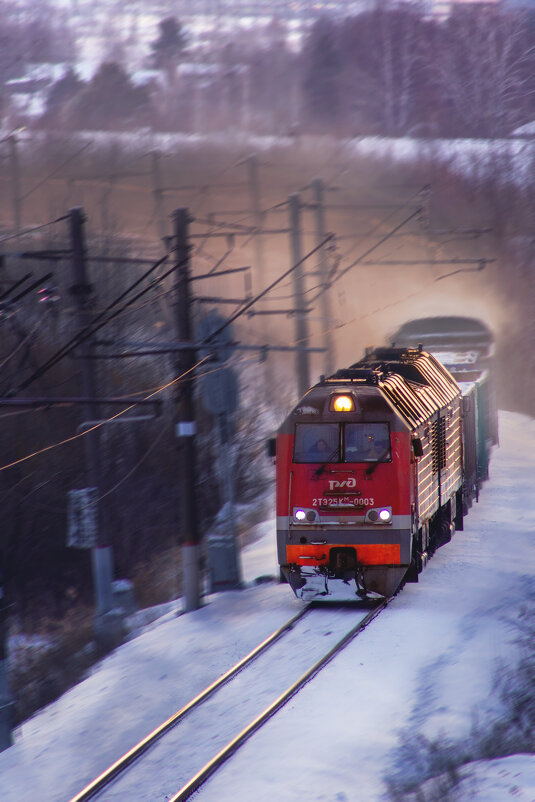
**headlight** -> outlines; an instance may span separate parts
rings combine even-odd
[[[295,523],[317,523],[319,519],[317,511],[313,509],[303,508],[294,508],[293,513],[293,518]]]
[[[340,412],[351,412],[355,410],[355,403],[353,397],[349,395],[340,395],[336,396],[333,396],[331,400],[331,411]]]
[[[366,513],[365,520],[367,523],[384,524],[390,524],[392,521],[392,507],[383,507],[381,508],[377,508],[369,509]]]

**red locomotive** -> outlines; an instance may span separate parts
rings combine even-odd
[[[281,571],[299,598],[353,599],[374,594],[392,596],[405,579],[415,581],[432,552],[450,540],[455,527],[462,528],[463,504],[462,429],[462,391],[447,369],[433,356],[420,348],[383,348],[369,352],[363,360],[322,380],[305,394],[277,432],[276,446],[278,559]]]

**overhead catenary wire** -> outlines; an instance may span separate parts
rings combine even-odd
[[[84,437],[126,414],[128,412],[135,408],[139,402],[135,402],[114,415],[99,422],[82,432],[76,434],[57,442],[44,447],[4,465],[0,466],[0,472],[4,471],[23,463],[30,459]],[[170,381],[159,387],[140,401],[148,401],[160,393],[182,380],[190,373],[209,359],[209,354],[201,359],[194,365]]]
[[[158,284],[168,275],[174,271],[175,266],[159,277],[146,288],[125,304],[123,308],[117,311],[102,321],[103,316],[117,305],[136,287],[151,274],[164,262],[169,258],[169,254],[165,254],[146,272],[104,309],[93,318],[88,325],[76,334],[38,369],[17,388],[16,392],[20,392],[51,368],[59,361],[70,353],[77,347],[128,307]]]
[[[73,154],[63,162],[53,171],[39,182],[30,190],[22,196],[20,200],[23,201],[27,199],[31,195],[41,186],[49,180],[55,175],[64,167],[80,155],[94,143],[91,142],[87,143],[75,153]]]
[[[247,302],[232,315],[218,328],[211,334],[210,338],[213,342],[218,336],[222,332],[270,291],[295,270],[334,237],[331,233],[325,237],[323,241],[310,250],[299,261],[295,263],[287,270],[267,287]]]
[[[25,336],[11,352],[0,361],[0,369],[2,369],[19,351],[22,347],[28,344],[35,335],[37,331],[40,327],[44,318],[46,315],[48,310],[44,310],[42,315],[38,319],[35,325]]]
[[[214,340],[225,329],[249,309],[253,305],[298,267],[331,239],[333,235],[329,234],[326,238],[307,253],[303,258],[293,265],[267,287],[230,316],[221,326],[206,339]],[[0,471],[6,470],[31,458],[84,436],[126,413],[135,407],[135,403],[125,409],[85,431],[65,439],[58,443],[47,446],[8,464],[0,467]],[[148,400],[158,393],[171,386],[209,359],[207,355],[181,375],[149,395],[144,400]],[[93,326],[94,321],[86,327],[84,339],[93,334],[102,326],[109,322],[109,318],[100,323],[97,327]],[[70,341],[68,351],[62,348],[61,356],[55,355],[54,364],[82,341],[74,338],[75,342]],[[47,363],[33,374],[33,380],[50,368],[52,364]],[[134,302],[139,296],[150,290],[149,286],[128,303]],[[152,269],[156,267],[169,256],[165,255]],[[30,383],[29,379],[19,388],[22,389]],[[116,299],[107,309],[112,307],[117,303]],[[175,265],[168,273],[176,269]],[[120,298],[132,289],[128,289]],[[158,278],[159,282],[164,276]],[[137,283],[143,279],[139,279]]]
[[[298,265],[294,265],[274,282],[270,285],[262,292],[253,299],[252,299],[244,306],[239,308],[236,312],[221,328],[216,334],[236,319],[255,303],[272,289],[290,273]],[[110,305],[97,316],[88,326],[88,331],[87,336],[91,336],[97,329],[92,328],[97,320],[104,315],[115,305],[119,303],[119,299],[115,299],[117,300]],[[319,248],[326,244],[332,237],[330,234],[323,242],[307,254],[298,264],[306,260],[310,256]],[[123,309],[118,311],[116,314],[118,314],[126,309],[126,307],[133,303],[143,294],[151,289],[155,285],[151,285],[145,290],[129,302]],[[338,278],[346,272],[353,266],[364,258],[368,254],[363,254],[357,259],[355,263],[346,267],[337,277]],[[76,347],[76,345],[83,341],[79,336],[83,333],[79,332],[76,336],[76,342],[70,347],[67,353],[71,351],[73,347]],[[247,234],[255,233],[255,229],[249,227],[243,226],[243,228]],[[285,206],[287,205],[287,201],[282,202],[284,203],[277,204],[274,208]],[[100,324],[103,325],[113,319],[114,315]],[[125,297],[127,293],[131,292],[133,288],[131,287],[124,293],[122,297]],[[168,254],[160,260],[160,263],[164,261],[168,256]],[[377,243],[371,250],[381,244],[382,243]],[[163,277],[159,277],[158,281],[161,281]],[[58,220],[65,219],[65,217],[61,218],[58,218]],[[408,219],[410,219],[415,215],[411,215]],[[406,221],[399,225],[404,225]],[[387,238],[393,234],[391,234],[386,237]],[[221,225],[225,225],[223,222]],[[85,339],[85,336],[82,338]],[[140,281],[144,279],[142,278]],[[306,292],[310,292],[310,290]],[[370,251],[366,252],[369,253]]]
[[[406,295],[367,312],[360,313],[349,320],[337,323],[329,328],[315,333],[314,336],[320,336],[324,334],[328,331],[335,331],[346,327],[363,319],[372,318],[381,312],[391,309],[428,291],[436,282],[450,277],[459,273],[470,272],[478,272],[481,268],[473,268],[471,269],[454,271],[451,273],[436,277],[422,285],[417,289]],[[297,344],[296,340],[293,344]]]
[[[81,432],[37,450],[5,465],[0,466],[0,472],[7,470],[32,458],[77,440],[83,437],[127,413],[136,407],[137,401],[123,410],[108,418],[104,419],[94,426]],[[360,314],[352,319],[329,328],[333,330],[343,328],[363,318],[371,317],[379,312],[392,307],[426,291],[437,279],[431,282],[406,296],[367,313]],[[180,381],[191,380],[191,373],[203,364],[209,361],[209,355],[202,358],[186,371],[143,397],[142,401],[147,401]],[[241,315],[246,309],[239,310],[220,327],[211,337],[216,336]],[[294,265],[261,293],[252,301],[255,302],[299,265]],[[306,254],[301,261],[305,261],[319,248],[326,244],[322,242],[311,251]],[[251,358],[245,357],[238,362],[251,362]],[[221,366],[209,372],[215,372],[222,369]],[[299,341],[294,339],[293,344],[298,345]],[[328,241],[333,235],[329,235],[326,239]],[[106,495],[113,491],[109,490]],[[125,476],[121,481],[125,480]]]
[[[423,186],[413,193],[403,202],[394,207],[390,213],[378,221],[376,225],[372,226],[371,230],[365,234],[350,236],[348,238],[354,240],[369,239],[379,230],[383,227],[394,217],[396,213],[408,208],[415,198],[422,195],[427,187]],[[354,245],[341,254],[341,258],[345,258],[359,247],[359,243],[356,241]],[[423,206],[419,205],[415,212],[421,212]],[[338,242],[346,238],[343,236],[337,236]],[[390,236],[393,236],[393,232],[390,232]]]
[[[31,271],[15,282],[6,290],[0,295],[0,302],[6,299],[8,295],[20,286],[32,276]]]
[[[17,233],[0,238],[0,244],[4,242],[9,241],[14,239],[18,239],[36,231],[42,230],[46,228],[68,219],[69,215],[64,215],[44,224],[24,229]]]
[[[413,212],[400,223],[390,232],[385,235],[377,242],[369,248],[352,262],[336,274],[329,282],[329,286],[331,286],[344,276],[348,271],[360,263],[375,250],[390,238],[390,236],[396,232],[421,213],[421,209],[418,209]],[[312,304],[319,296],[317,296],[311,300]],[[321,292],[325,291],[325,287]]]

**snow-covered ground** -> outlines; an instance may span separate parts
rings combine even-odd
[[[469,738],[475,710],[482,721],[499,714],[499,702],[493,684],[497,661],[515,662],[517,629],[514,622],[533,582],[535,523],[535,421],[513,413],[501,413],[501,447],[492,455],[491,478],[465,522],[465,529],[435,555],[417,585],[407,585],[380,616],[269,723],[239,750],[195,796],[200,802],[225,800],[355,802],[385,799],[385,775],[411,776],[418,758],[401,749],[406,735],[462,741]],[[65,802],[112,762],[300,609],[288,586],[253,582],[257,576],[276,573],[274,523],[265,522],[259,539],[242,553],[247,589],[211,595],[202,609],[182,616],[173,608],[100,663],[86,680],[17,729],[15,745],[0,755],[0,801],[5,802],[37,797],[42,802]],[[535,802],[535,754],[523,754],[464,766],[456,800]],[[209,742],[217,722],[197,736]],[[147,789],[138,790],[142,800]]]

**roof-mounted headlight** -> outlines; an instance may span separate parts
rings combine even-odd
[[[332,397],[330,407],[331,411],[338,412],[353,412],[355,409],[355,403],[353,397],[350,395],[345,394],[343,395],[337,395]]]

